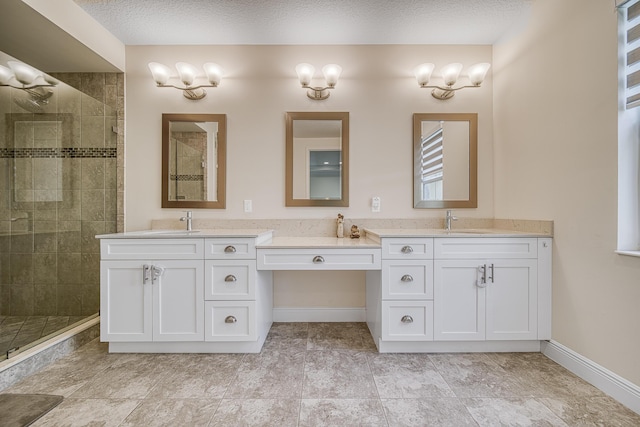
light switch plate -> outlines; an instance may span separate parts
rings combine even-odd
[[[252,212],[252,200],[244,200],[244,211],[245,213],[249,213]]]
[[[380,197],[374,196],[372,199],[371,207],[371,211],[374,212],[380,212],[381,210],[381,202]]]

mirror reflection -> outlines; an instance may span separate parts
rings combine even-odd
[[[163,114],[163,162],[162,207],[207,208],[225,208],[225,171],[226,137],[226,116],[213,114]]]
[[[477,114],[414,114],[414,208],[477,208]]]
[[[287,113],[286,146],[287,153],[286,206],[348,206],[348,113]]]

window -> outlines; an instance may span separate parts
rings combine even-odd
[[[640,107],[640,82],[640,0],[619,0],[619,77],[620,81],[619,88],[618,141],[618,237],[617,252],[626,255],[640,256],[640,141]]]

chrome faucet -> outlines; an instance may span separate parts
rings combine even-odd
[[[187,231],[192,231],[192,222],[193,218],[192,211],[184,211],[186,212],[186,216],[180,217],[179,220],[182,221],[186,221],[187,225]]]
[[[458,218],[452,215],[452,211],[451,210],[447,210],[446,212],[445,223],[445,230],[449,232],[450,230],[451,232],[451,227],[452,221],[454,221],[458,219]]]

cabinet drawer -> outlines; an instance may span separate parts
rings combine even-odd
[[[256,316],[256,305],[255,301],[205,301],[205,341],[253,341],[257,339]]]
[[[382,339],[392,341],[429,341],[433,340],[433,301],[382,301]]]
[[[416,299],[420,299],[424,300],[433,299],[433,260],[386,261],[386,260],[382,262],[382,299],[394,299],[399,300]]]
[[[249,260],[207,260],[205,263],[205,300],[255,300],[256,265],[255,261]]]
[[[140,260],[138,259],[164,260],[203,259],[204,251],[204,244],[203,239],[191,238],[187,239],[101,239],[101,259],[106,260],[116,259],[125,260]]]
[[[223,239],[207,238],[205,241],[205,259],[255,259],[256,257],[255,239],[251,238],[227,238]]]
[[[466,259],[490,257],[491,258],[537,258],[537,238],[489,238],[481,237],[479,238],[436,238],[434,244],[434,255],[436,259]]]
[[[257,266],[258,270],[379,270],[381,267],[380,254],[380,249],[373,248],[367,249],[269,249],[262,248],[258,249]]]
[[[382,241],[382,255],[383,259],[433,259],[433,238],[384,238]]]

